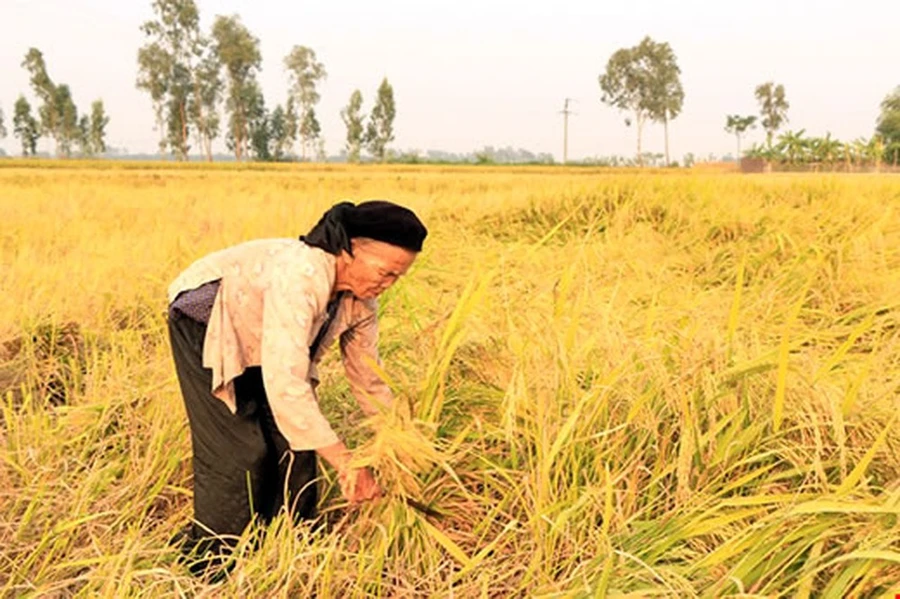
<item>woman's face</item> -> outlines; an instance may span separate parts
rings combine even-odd
[[[372,240],[359,241],[355,238],[352,242],[353,248],[353,257],[344,256],[347,261],[337,288],[343,287],[350,290],[358,299],[371,299],[377,297],[397,281],[401,276],[405,274],[416,258],[416,253],[394,245]]]

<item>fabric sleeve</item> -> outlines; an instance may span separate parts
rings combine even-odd
[[[341,335],[340,344],[343,363],[352,393],[363,411],[368,415],[375,415],[380,408],[390,407],[394,397],[389,387],[371,366],[372,363],[382,366],[377,347],[378,337],[377,309],[373,308],[361,321]]]
[[[277,427],[294,451],[313,450],[335,444],[339,439],[320,410],[316,396],[309,379],[309,343],[316,314],[320,312],[320,299],[316,293],[312,273],[297,274],[289,270],[278,274],[265,295],[263,310],[261,350],[261,367],[264,385]]]

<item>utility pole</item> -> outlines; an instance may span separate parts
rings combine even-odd
[[[569,98],[565,98],[564,103],[564,108],[561,112],[564,116],[564,137],[563,160],[563,164],[566,164],[568,160],[567,154],[568,144],[568,118],[570,114],[577,114],[569,110],[569,103],[570,101],[574,102],[574,100]]]

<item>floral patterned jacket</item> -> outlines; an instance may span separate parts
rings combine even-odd
[[[332,296],[335,277],[335,257],[319,248],[309,246],[297,239],[262,239],[242,243],[213,253],[196,261],[180,274],[168,288],[169,304],[183,291],[194,289],[208,282],[218,280],[220,284],[208,323],[203,352],[203,366],[212,370],[212,394],[226,403],[232,412],[237,412],[233,380],[250,366],[260,366],[269,402],[277,425],[294,450],[310,450],[334,444],[339,439],[319,408],[315,388],[318,383],[317,366],[327,348],[339,339],[342,360],[353,393],[364,412],[372,414],[392,401],[391,391],[377,374],[371,364],[381,365],[377,347],[378,333],[376,300],[359,300],[348,293],[341,299],[335,318],[322,340],[316,355],[310,358],[310,348],[326,317],[327,305]]]

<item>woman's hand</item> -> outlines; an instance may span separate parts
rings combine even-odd
[[[370,468],[353,468],[349,466],[351,454],[342,441],[336,444],[318,449],[317,452],[337,471],[342,494],[346,500],[352,503],[359,503],[376,499],[382,495],[382,490],[375,479],[374,474]]]
[[[347,469],[339,475],[342,493],[345,499],[352,503],[360,503],[366,501],[370,501],[381,497],[382,491],[376,480],[372,471],[370,468],[361,468],[357,469]]]

